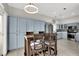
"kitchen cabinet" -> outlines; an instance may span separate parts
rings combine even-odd
[[[11,16],[9,18],[8,16],[9,22],[9,33],[16,33],[17,27],[17,17]]]
[[[23,33],[27,32],[26,31],[26,24],[29,23],[25,21],[28,21],[26,19],[22,17],[18,17],[18,32]]]
[[[66,30],[67,28],[67,24],[57,24],[57,29],[59,29],[64,30],[62,29]]]
[[[79,42],[79,32],[77,33],[76,34],[75,38],[77,42],[78,40]]]
[[[9,48],[7,49],[11,50],[15,49],[19,46],[17,46],[17,41],[18,43],[16,33],[9,33],[9,41],[8,39],[9,45],[8,43],[9,47],[8,45]]]
[[[27,19],[26,24],[27,22],[26,27],[27,32],[33,32],[34,30],[34,25],[32,24],[34,24],[33,20]]]
[[[8,45],[9,45],[8,49],[11,50],[24,47],[24,38],[25,32],[35,32],[44,31],[44,25],[45,23],[41,21],[37,20],[29,19],[30,18],[17,17],[13,16],[9,16],[8,19],[9,20],[8,25],[9,23],[8,30],[8,39],[9,37],[8,41]]]
[[[27,19],[22,17],[18,17],[18,21],[17,34],[17,41],[16,39],[17,43],[17,48],[21,48],[24,47],[24,36],[27,29],[26,30]]]
[[[34,32],[37,33],[40,31],[44,31],[44,29],[45,23],[41,21],[36,21],[38,20],[35,21],[34,19],[34,25],[33,23],[34,27]]]
[[[57,39],[61,39],[62,37],[62,33],[61,32],[57,32]]]
[[[9,21],[9,25],[8,30],[9,30],[8,33],[8,39],[9,37],[8,42],[8,49],[10,50],[18,48],[17,47],[17,40],[16,42],[17,38],[17,27],[18,29],[17,24],[17,17],[8,17]]]
[[[57,32],[57,39],[67,39],[67,32]]]

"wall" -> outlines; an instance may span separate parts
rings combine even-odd
[[[2,49],[3,51],[2,47],[3,49],[3,43],[2,43],[3,41],[2,36],[3,36],[2,33],[3,35],[2,31],[3,33],[2,28],[2,21],[3,23],[2,19],[2,15],[0,15],[0,55],[2,55]]]
[[[4,11],[3,20],[3,55],[6,55],[7,53],[7,19],[8,21],[7,17],[9,15],[5,12]]]
[[[3,4],[0,4],[1,10],[0,8],[0,13],[2,16],[2,43],[1,41],[2,45],[2,49],[1,47],[2,51],[1,49],[2,55],[6,55],[7,51],[7,14],[5,10],[5,6],[4,8]]]
[[[64,24],[73,23],[77,22],[78,24],[79,20],[79,17],[73,17],[75,18],[65,19],[59,20],[58,24],[59,23],[60,24]]]

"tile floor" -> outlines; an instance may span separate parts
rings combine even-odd
[[[61,39],[57,41],[57,46],[58,54],[56,55],[61,56],[79,56],[79,42],[72,41],[63,39]],[[22,48],[20,49],[18,49],[10,51],[7,55],[8,56],[23,56],[24,54],[24,49]]]

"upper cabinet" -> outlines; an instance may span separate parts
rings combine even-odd
[[[61,30],[65,30],[63,31],[67,30],[67,24],[57,24],[57,29],[58,31]]]
[[[57,29],[58,31],[62,30],[60,31],[66,30],[67,31],[70,26],[72,29],[73,30],[77,29],[75,30],[79,31],[79,23],[69,23],[67,24],[57,24]]]

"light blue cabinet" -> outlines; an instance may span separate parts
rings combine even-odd
[[[18,36],[18,48],[23,48],[24,46],[24,33],[19,33]]]
[[[26,24],[27,22],[26,27],[27,32],[33,32],[34,30],[33,23],[34,25],[33,20],[27,19]]]
[[[18,20],[18,32],[23,33],[27,32],[26,31],[26,19],[24,18],[19,17]]]
[[[18,39],[17,38],[18,42],[16,43],[18,43],[18,47],[16,48],[20,48],[24,47],[24,35],[26,31],[26,25],[27,23],[25,18],[19,17],[18,20],[18,28],[17,26],[18,32],[18,37],[17,35]]]
[[[11,33],[13,34],[9,33],[9,50],[16,49],[17,47],[17,40],[16,42],[17,38],[16,34]]]
[[[24,38],[25,32],[31,32],[29,31],[34,32],[44,31],[44,22],[40,21],[27,18],[20,17],[10,16],[9,16],[8,20],[9,18],[9,50],[20,48],[24,47]]]
[[[9,33],[16,33],[17,27],[17,17],[14,17],[10,16],[9,19]]]
[[[17,35],[16,37],[17,31],[17,17],[9,17],[9,50],[16,49],[17,47],[17,40],[16,42],[17,39]]]
[[[36,33],[40,31],[44,31],[44,29],[45,23],[41,21],[34,21],[34,32]]]

